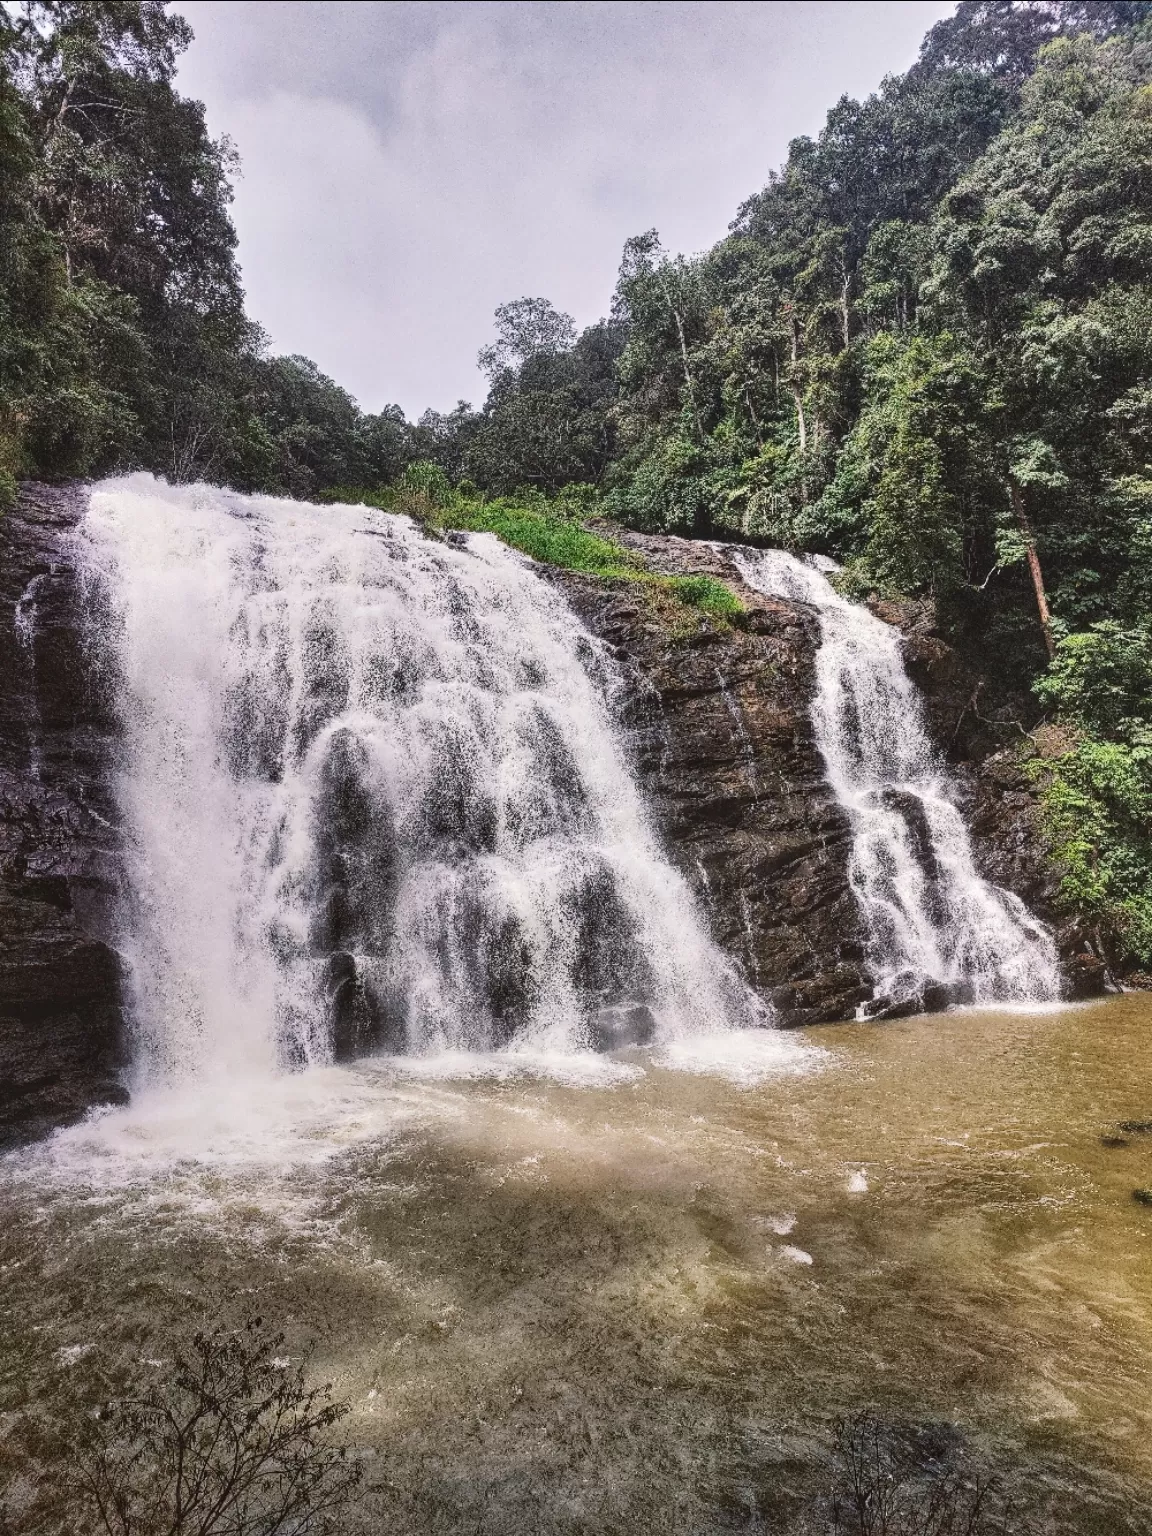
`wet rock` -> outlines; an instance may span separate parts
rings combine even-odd
[[[83,597],[67,556],[67,540],[84,508],[82,489],[25,486],[18,507],[0,520],[0,1143],[11,1142],[77,1118],[94,1104],[124,1100],[120,964],[110,941],[110,907],[120,873],[116,817],[110,794],[111,719],[84,643]]]
[[[827,789],[809,717],[819,633],[815,615],[803,604],[761,595],[746,586],[725,548],[674,537],[612,531],[612,535],[642,554],[652,568],[669,575],[711,574],[737,591],[747,610],[741,625],[729,627],[699,617],[679,626],[662,623],[628,585],[560,571],[550,573],[589,628],[610,644],[628,682],[622,715],[630,727],[634,761],[673,860],[689,880],[719,942],[739,960],[748,979],[772,1002],[784,1024],[807,1024],[865,1016],[894,1018],[969,1000],[958,992],[935,986],[875,999],[865,960],[865,939],[847,873],[852,838],[846,817]],[[924,693],[930,730],[955,773],[981,874],[1020,897],[1037,915],[1054,926],[1072,996],[1097,995],[1107,983],[1106,969],[1078,928],[1057,915],[1058,876],[1046,858],[1033,785],[1014,745],[1005,746],[1013,702],[991,702],[987,685],[939,635],[931,603],[873,604],[877,616],[902,628],[908,670]],[[915,834],[923,818],[922,807],[893,791]]]
[[[861,1009],[861,1016],[869,1021],[892,1020],[909,1017],[928,1012],[942,1011],[952,1004],[967,1000],[958,994],[958,990],[941,984],[930,984],[917,989],[909,994],[896,997],[886,996],[874,996],[864,1003]]]
[[[666,574],[710,574],[737,586],[748,612],[740,627],[717,625],[686,609],[682,623],[664,623],[627,585],[560,571],[550,573],[591,631],[611,643],[627,684],[621,708],[637,770],[671,857],[692,885],[718,942],[738,959],[747,976],[790,1025],[848,1018],[871,991],[863,960],[863,937],[847,878],[850,835],[847,820],[826,787],[809,717],[817,633],[815,617],[800,605],[762,596],[745,587],[725,553],[689,540],[628,535],[625,540]]]
[[[1058,924],[1058,938],[1064,938],[1066,994],[1070,999],[1081,999],[1097,996],[1106,990],[1112,989],[1111,976],[1105,961],[1095,954],[1076,947],[1082,938],[1077,925],[1065,922]],[[1070,954],[1066,952],[1070,945],[1074,951]]]
[[[592,1025],[590,1043],[595,1051],[609,1051],[633,1047],[641,1047],[651,1044],[656,1035],[656,1021],[650,1008],[644,1004],[631,1007],[620,1007],[600,1010]]]

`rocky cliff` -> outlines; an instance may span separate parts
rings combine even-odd
[[[844,816],[826,788],[809,718],[818,632],[815,614],[801,604],[764,597],[746,588],[723,550],[687,540],[626,535],[657,571],[713,574],[737,587],[748,612],[737,626],[707,621],[646,586],[549,571],[585,624],[613,648],[625,683],[620,708],[629,731],[636,767],[673,858],[693,884],[717,937],[790,1025],[847,1018],[871,995],[857,911],[846,877],[851,836]],[[120,965],[109,941],[119,875],[116,815],[109,792],[116,737],[86,637],[85,601],[68,551],[85,493],[30,485],[0,527],[0,1138],[33,1134],[76,1117],[94,1103],[122,1098],[123,1030]],[[927,611],[910,606],[880,614],[904,629],[909,667],[925,691],[936,735],[961,776],[985,874],[1022,896],[1041,916],[1051,917],[1054,887],[1036,832],[1034,798],[1001,729],[989,726],[979,684],[933,629]],[[1073,928],[1060,935],[1076,988],[1091,988],[1100,978]]]
[[[85,647],[79,586],[67,553],[68,538],[84,507],[82,490],[28,486],[17,509],[0,520],[0,1141],[42,1131],[77,1117],[92,1103],[121,1099],[121,984],[118,961],[107,941],[109,899],[117,877],[115,815],[108,795],[111,727],[98,699]]]
[[[738,591],[747,609],[746,623],[732,628],[657,613],[628,583],[610,585],[563,572],[554,574],[587,626],[611,644],[630,684],[626,715],[632,727],[637,767],[673,856],[709,912],[714,932],[791,1026],[851,1018],[861,1002],[883,1014],[863,965],[863,935],[848,881],[850,828],[825,784],[809,716],[818,634],[816,614],[801,604],[765,597],[747,587],[723,548],[673,537],[614,532],[662,573],[718,576]],[[924,693],[931,732],[956,776],[982,875],[1014,893],[1055,928],[1070,993],[1081,996],[1101,989],[1104,968],[1075,924],[1061,919],[1056,908],[1057,878],[1045,856],[1034,793],[1017,746],[1026,739],[1006,709],[993,703],[985,683],[937,633],[929,604],[876,604],[877,615],[902,629],[907,669]]]
[[[686,539],[634,539],[654,567],[676,574],[710,573],[736,585],[747,608],[746,624],[730,628],[655,607],[634,584],[608,584],[562,572],[554,575],[587,627],[611,644],[628,684],[624,715],[631,731],[636,767],[672,855],[700,897],[717,940],[740,960],[746,974],[791,1025],[848,1017],[870,993],[856,908],[846,878],[851,835],[845,818],[825,785],[808,714],[818,633],[815,615],[795,604],[762,596],[745,587],[724,555]]]

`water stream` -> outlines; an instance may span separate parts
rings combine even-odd
[[[319,1065],[377,1050],[428,1057],[450,1051],[576,1052],[632,1045],[668,1046],[769,1019],[705,933],[686,885],[662,855],[628,768],[610,706],[617,679],[608,656],[529,563],[488,535],[431,540],[405,519],[361,507],[316,507],[198,487],[174,489],[139,475],[95,489],[81,533],[81,557],[98,623],[94,643],[111,669],[124,737],[116,789],[128,841],[128,893],[120,937],[129,975],[138,1086],[269,1076],[284,1066]]]
[[[860,909],[879,1008],[918,1002],[1049,1002],[1061,996],[1057,954],[1049,933],[1016,896],[980,877],[954,786],[926,730],[921,699],[904,666],[899,632],[835,591],[826,573],[835,566],[816,557],[801,559],[779,550],[740,550],[733,555],[747,583],[758,591],[811,604],[822,628],[811,717],[830,786],[850,820],[853,837],[849,876]]]
[[[197,1153],[161,1166],[147,1123],[109,1117],[0,1163],[0,1290],[9,1326],[0,1331],[0,1412],[15,1413],[32,1398],[72,1405],[102,1366],[122,1359],[150,1373],[192,1327],[262,1315],[286,1330],[289,1357],[315,1346],[312,1371],[353,1408],[344,1427],[365,1463],[364,1528],[424,1536],[585,1536],[642,1530],[681,1536],[832,1536],[829,1521],[791,1522],[826,1485],[834,1420],[868,1407],[889,1425],[921,1428],[1002,1484],[1014,1507],[1011,1536],[1145,1536],[1152,1527],[1152,1210],[1131,1196],[1152,1184],[1152,1136],[1124,1126],[1152,1122],[1152,1002],[1138,993],[1062,1010],[958,1011],[875,1025],[843,1024],[821,1029],[823,1070],[747,1084],[653,1067],[632,1079],[576,1083],[522,1075],[413,1077],[399,1056],[284,1075],[301,1096],[326,1083],[327,1135],[253,1143],[249,1156],[218,1157],[201,1130]],[[107,1169],[113,1124],[126,1157],[133,1139],[139,1163]]]

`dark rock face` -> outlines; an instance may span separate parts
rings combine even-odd
[[[123,1100],[121,983],[119,962],[108,941],[108,904],[117,876],[115,817],[108,792],[110,724],[94,692],[84,649],[78,582],[66,558],[66,540],[84,509],[82,489],[28,486],[17,509],[0,519],[0,1143],[41,1132],[79,1117],[94,1103]]]
[[[818,630],[815,617],[805,606],[760,595],[745,586],[724,552],[690,540],[625,535],[655,568],[669,574],[712,574],[736,586],[749,612],[746,627],[729,629],[700,623],[687,608],[680,615],[657,615],[629,583],[609,584],[565,572],[551,573],[587,626],[611,645],[629,683],[624,717],[631,728],[634,760],[671,857],[691,883],[710,920],[713,935],[742,965],[747,976],[791,1025],[851,1017],[870,992],[856,903],[847,883],[850,827],[826,785],[809,718]]]
[[[762,596],[748,588],[723,550],[689,540],[626,534],[621,537],[664,574],[713,574],[736,588],[749,611],[746,627],[728,630],[689,621],[669,629],[623,583],[612,587],[564,572],[552,573],[587,626],[612,645],[630,683],[625,715],[633,729],[636,764],[670,852],[709,913],[715,938],[740,960],[749,979],[772,1000],[787,1025],[852,1018],[858,1007],[877,1017],[892,1012],[872,998],[856,904],[848,884],[849,827],[826,785],[809,718],[818,634],[816,618],[804,605]],[[1035,796],[1018,751],[1002,744],[1013,729],[985,698],[985,685],[937,633],[929,604],[876,605],[877,615],[902,629],[909,672],[924,694],[930,728],[956,775],[981,874],[1018,896],[1054,928],[1072,995],[1089,995],[1102,987],[1103,969],[1075,924],[1056,917],[1057,877],[1045,855]],[[923,996],[903,1011],[945,1006],[947,997]]]

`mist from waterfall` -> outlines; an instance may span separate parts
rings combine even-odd
[[[810,604],[818,613],[821,635],[811,716],[829,784],[849,818],[853,836],[849,875],[864,925],[868,958],[878,1002],[893,1005],[924,998],[929,989],[944,989],[950,999],[979,1003],[1052,1001],[1061,995],[1057,955],[1050,934],[1015,895],[988,883],[976,870],[970,836],[956,803],[954,787],[928,736],[920,696],[904,668],[899,631],[837,593],[827,577],[834,564],[812,557],[802,560],[780,550],[731,550],[744,579],[757,591]]]
[[[198,486],[175,489],[142,475],[95,487],[79,541],[98,651],[122,722],[117,792],[127,847],[123,932],[137,1087],[256,1075],[381,1052],[426,1056],[455,1051],[578,1051],[647,1044],[668,1048],[725,1029],[770,1021],[702,928],[687,886],[662,855],[627,766],[610,701],[619,680],[608,656],[530,563],[486,534],[431,539],[405,519],[360,506],[318,507]]]

